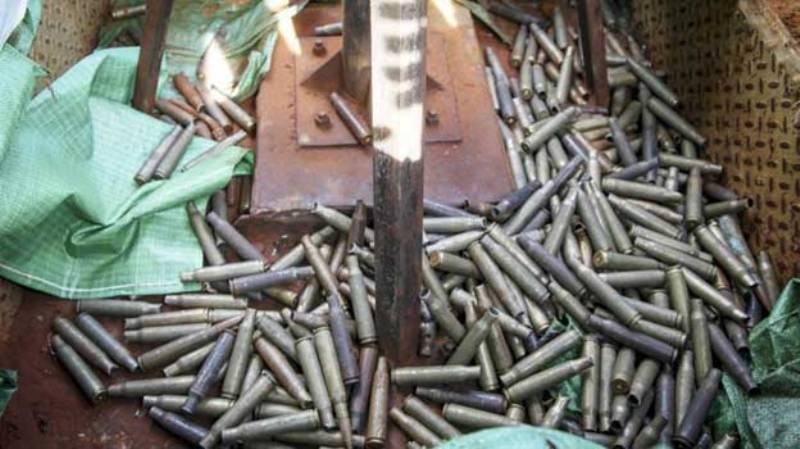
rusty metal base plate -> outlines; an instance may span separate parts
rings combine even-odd
[[[344,124],[336,115],[328,97],[331,91],[342,93],[341,61],[340,56],[341,36],[316,38],[312,37],[300,38],[301,55],[295,56],[295,90],[297,98],[297,117],[296,124],[299,144],[305,147],[345,146],[357,146],[356,140]],[[424,133],[425,142],[457,142],[461,140],[460,124],[456,100],[446,59],[438,55],[446,55],[447,49],[444,37],[438,33],[430,32],[428,36],[427,63],[427,72],[428,78],[425,102],[425,111],[436,111],[439,122],[426,126]],[[332,118],[330,127],[322,128],[315,125],[313,118],[317,112],[325,112]],[[368,105],[359,105],[350,100],[351,107],[365,119],[368,115]],[[325,47],[326,53],[320,56],[314,55],[312,48],[318,39]]]
[[[295,221],[303,219],[297,214],[318,202],[335,207],[352,206],[357,199],[372,203],[372,149],[366,147],[344,146],[304,147],[298,143],[297,126],[302,106],[296,103],[303,100],[296,92],[296,58],[281,37],[273,55],[272,69],[262,83],[256,102],[258,125],[255,174],[253,183],[250,219],[263,223],[267,220]],[[451,75],[448,88],[453,92],[460,124],[461,141],[429,143],[425,145],[425,197],[455,205],[467,198],[473,200],[493,200],[513,189],[512,179],[485,77],[483,57],[477,41],[471,17],[465,9],[456,6],[448,19],[431,3],[429,10],[429,35],[440,35],[447,52],[430,56],[429,60],[441,59]],[[340,5],[313,3],[294,19],[295,33],[302,38],[313,35],[313,27],[340,20]],[[299,58],[315,58],[310,51]]]

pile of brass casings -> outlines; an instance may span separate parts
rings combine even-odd
[[[201,283],[204,293],[165,296],[164,305],[124,300],[80,301],[76,323],[60,317],[53,322],[52,348],[91,402],[107,397],[141,397],[154,421],[188,442],[205,448],[234,443],[339,447],[383,447],[390,425],[403,431],[410,447],[431,447],[462,434],[486,428],[527,424],[564,430],[608,447],[641,449],[663,442],[682,447],[734,448],[738,443],[737,435],[720,435],[715,445],[705,419],[725,373],[751,395],[759,390],[749,370],[747,332],[774,306],[779,290],[770,259],[763,251],[754,256],[741,233],[738,216],[749,203],[715,181],[723,168],[700,157],[706,141],[677,111],[680,101],[645,60],[633,38],[617,32],[606,33],[612,101],[608,108],[587,108],[575,35],[556,8],[551,34],[532,16],[502,9],[503,15],[523,21],[509,57],[516,76],[508,76],[495,52],[487,50],[487,74],[517,189],[489,204],[466,200],[462,208],[425,200],[419,345],[417,366],[389,366],[377,348],[374,239],[365,204],[359,201],[351,215],[317,204],[311,211],[326,223],[272,263],[229,223],[224,194],[215,195],[208,214],[187,203],[189,220],[205,255],[206,266],[181,275],[182,281]],[[135,357],[92,316],[125,318],[125,339],[157,346]],[[106,385],[94,371],[110,374],[120,366],[149,378]],[[580,379],[580,395],[570,398],[561,385]],[[202,108],[202,91],[197,99],[185,94],[192,107]]]

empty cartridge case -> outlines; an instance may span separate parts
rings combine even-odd
[[[109,376],[118,366],[111,358],[76,326],[72,322],[61,316],[57,316],[53,321],[52,326],[53,331],[60,336],[67,345],[81,356],[86,362],[99,369]]]
[[[243,129],[250,133],[254,132],[256,127],[256,120],[244,109],[222,92],[215,86],[212,87],[216,95],[216,99],[219,105],[227,115]]]
[[[256,406],[266,399],[267,395],[272,391],[275,386],[271,376],[263,372],[249,389],[245,390],[239,397],[230,409],[217,419],[198,445],[205,449],[210,449],[216,446],[219,439],[220,434],[223,430],[237,425],[255,410]]]
[[[219,376],[220,369],[228,360],[235,338],[234,333],[226,329],[218,338],[214,346],[206,358],[188,391],[188,397],[181,408],[183,412],[190,414],[194,413],[201,399],[205,397],[216,382]]]
[[[112,359],[132,372],[138,370],[138,363],[128,350],[95,319],[90,315],[86,313],[80,313],[75,320],[76,325],[84,332],[87,337],[91,340]]]
[[[255,339],[254,345],[256,351],[262,357],[265,363],[280,385],[284,387],[293,397],[299,401],[304,409],[311,405],[313,401],[300,377],[294,370],[291,364],[282,351],[262,337]]]
[[[480,366],[465,366],[447,365],[445,366],[412,366],[398,367],[392,370],[391,375],[392,382],[396,385],[400,386],[425,385],[430,385],[465,382],[479,379],[480,373]]]
[[[627,346],[641,353],[664,363],[672,363],[677,356],[677,350],[669,345],[648,335],[635,331],[633,331],[614,321],[600,317],[594,313],[587,321],[587,326],[594,331],[623,346]]]
[[[631,349],[623,346],[618,353],[612,371],[611,384],[614,393],[626,395],[629,391],[635,372],[635,352]]]
[[[274,435],[295,431],[316,430],[319,426],[319,419],[316,411],[311,410],[285,415],[243,423],[238,426],[222,430],[221,435],[221,439],[223,443],[227,443],[263,440]]]
[[[585,325],[586,321],[591,314],[591,311],[579,300],[555,282],[551,282],[549,287],[553,294],[554,301],[570,316],[577,322],[582,325]]]
[[[182,131],[181,126],[174,126],[170,132],[160,141],[158,145],[150,154],[134,177],[135,181],[140,184],[143,184],[151,180],[154,174],[156,169],[166,153],[172,146]]]
[[[629,417],[623,428],[621,433],[615,442],[613,447],[621,447],[623,448],[630,447],[640,430],[642,426],[644,419],[652,405],[654,395],[652,392],[648,392],[646,396],[643,398],[642,405],[631,410]]]
[[[337,114],[341,119],[357,141],[362,145],[369,145],[372,140],[372,135],[369,126],[363,122],[361,118],[355,113],[344,99],[337,92],[331,92],[329,99]]]
[[[537,393],[554,386],[580,373],[594,365],[592,359],[587,357],[577,359],[560,364],[548,369],[538,372],[512,385],[505,388],[504,393],[509,401],[514,402],[519,402],[528,398]]]
[[[611,411],[610,430],[614,433],[618,434],[621,433],[631,413],[631,409],[626,395],[620,394],[615,396],[612,400]]]
[[[682,265],[697,273],[706,279],[713,279],[716,275],[716,269],[714,265],[701,259],[649,239],[637,237],[634,240],[634,245],[649,255],[667,264]]]
[[[764,282],[764,284],[770,304],[774,304],[777,300],[779,293],[779,286],[773,265],[769,255],[767,252],[762,250],[758,254],[758,270]]]
[[[628,66],[631,71],[657,96],[663,100],[667,104],[673,107],[677,105],[679,101],[677,95],[665,84],[660,80],[658,76],[649,69],[632,58],[627,58]]]
[[[297,361],[297,353],[295,347],[295,340],[287,329],[280,325],[277,321],[265,316],[256,317],[255,323],[257,327],[261,332],[262,337],[274,345],[293,361]]]
[[[239,395],[252,352],[252,343],[256,313],[255,309],[247,309],[243,318],[239,325],[235,340],[228,363],[228,368],[222,385],[221,394],[223,398],[235,398]],[[265,317],[261,319],[269,319]]]
[[[169,377],[173,377],[178,375],[192,372],[198,369],[212,349],[214,345],[213,342],[192,351],[180,357],[174,362],[164,367],[162,371],[165,376]]]
[[[632,449],[646,449],[652,447],[658,440],[660,435],[669,422],[661,415],[656,415],[639,433],[633,441]]]
[[[516,426],[522,424],[503,415],[496,414],[454,403],[446,403],[443,408],[443,416],[450,423],[460,427],[466,427],[474,429],[479,429],[495,427]]]
[[[180,395],[146,395],[142,397],[142,405],[145,407],[157,407],[169,412],[179,412],[181,407],[186,400],[188,396]],[[234,401],[228,399],[218,398],[206,398],[199,403],[195,413],[196,415],[203,416],[218,417],[222,415],[233,406]]]
[[[628,393],[628,400],[634,408],[641,405],[644,397],[648,392],[652,390],[655,380],[659,373],[660,369],[659,363],[649,358],[644,358],[639,364],[631,381]]]
[[[579,263],[574,263],[572,267],[576,275],[594,295],[595,298],[626,326],[635,327],[636,323],[641,320],[641,314],[627,302],[621,299],[622,296],[612,287],[601,279],[593,270]]]
[[[158,326],[149,327],[138,329],[124,330],[124,337],[127,342],[153,344],[164,343],[210,328],[210,324],[206,323],[192,323],[188,324],[181,324]]]
[[[451,253],[440,251],[434,251],[429,253],[430,265],[437,270],[467,276],[479,280],[483,279],[482,275],[475,264],[470,260]]]
[[[582,419],[582,428],[586,430],[597,430],[597,418],[600,384],[600,371],[601,367],[600,350],[600,343],[596,336],[589,334],[584,336],[582,357],[591,359],[593,363],[590,369],[585,370],[582,375],[581,409]]]
[[[165,411],[157,407],[151,407],[147,414],[162,427],[170,432],[184,440],[194,444],[199,443],[209,430],[199,425],[189,421],[177,414]]]
[[[388,411],[390,388],[390,379],[387,361],[384,357],[380,357],[378,360],[372,383],[370,397],[366,431],[365,430],[366,443],[368,447],[383,447],[388,430]]]
[[[418,420],[426,426],[442,439],[447,440],[461,435],[460,431],[421,401],[421,400],[413,396],[408,396],[403,403],[403,410],[412,417]]]
[[[582,298],[587,291],[586,287],[566,265],[560,260],[548,252],[543,246],[526,235],[522,233],[517,240],[522,249],[537,263],[546,271],[563,287],[578,298]]]
[[[76,303],[76,310],[78,313],[85,312],[95,316],[106,316],[123,318],[132,317],[148,314],[159,313],[161,310],[161,305],[142,301],[115,300],[113,299],[99,299],[97,300],[81,300]]]
[[[81,389],[85,396],[94,404],[102,400],[108,395],[108,391],[102,381],[97,377],[89,366],[73,348],[59,335],[53,335],[50,339],[50,343],[54,353],[60,362],[64,366]]]
[[[742,322],[748,318],[747,314],[738,308],[734,302],[727,298],[718,290],[713,286],[706,282],[692,270],[684,268],[682,269],[684,278],[689,290],[706,304],[712,307],[723,316],[738,322]]]
[[[604,281],[613,287],[619,289],[657,288],[662,287],[665,281],[665,274],[664,270],[639,270],[619,271],[599,274],[600,279]]]
[[[172,143],[159,162],[153,174],[153,178],[158,179],[164,179],[169,178],[176,168],[188,147],[194,134],[196,128],[192,117],[192,122],[187,124],[185,127]]]
[[[372,386],[373,377],[376,369],[378,358],[378,350],[376,346],[372,345],[362,347],[359,353],[360,377],[359,381],[355,386],[350,399],[350,412],[353,429],[356,433],[361,433],[366,425],[368,412],[368,404]]]
[[[700,146],[706,145],[706,138],[701,135],[694,127],[674,110],[657,98],[652,97],[647,100],[646,109],[650,111],[662,121],[682,134],[687,139]]]
[[[747,267],[722,240],[718,239],[707,226],[697,226],[693,233],[702,247],[714,256],[715,261],[720,264],[729,276],[738,283],[745,287],[753,287],[758,283],[758,279],[749,271]]]
[[[565,396],[558,396],[548,410],[543,419],[542,423],[542,427],[549,428],[558,428],[565,417],[570,399]]]
[[[130,330],[151,327],[156,327],[209,322],[209,316],[208,309],[199,308],[159,313],[124,319],[124,326],[126,330]]]
[[[503,306],[512,316],[517,317],[524,315],[525,311],[523,304],[517,301],[515,297],[511,295],[508,285],[503,274],[481,243],[475,242],[469,246],[468,251],[470,256],[478,267],[492,289],[498,296]]]
[[[717,324],[708,323],[708,335],[712,352],[721,363],[727,373],[741,386],[743,390],[749,394],[756,392],[758,390],[758,386],[754,380],[746,361],[742,358]]]
[[[612,271],[652,270],[665,270],[667,266],[655,259],[643,256],[639,256],[605,251],[598,251],[593,254],[593,265],[595,268]]]
[[[656,185],[606,177],[602,181],[602,186],[603,190],[609,193],[630,198],[635,198],[652,201],[659,203],[681,203],[684,199],[681,193],[672,191]]]
[[[673,437],[673,442],[680,448],[687,448],[694,447],[703,429],[703,424],[709,409],[718,391],[722,375],[720,370],[713,368],[702,381],[697,389],[681,422]]]
[[[490,331],[490,328],[497,318],[499,312],[493,308],[489,308],[475,324],[471,326],[459,343],[455,350],[447,360],[447,365],[465,365],[471,361],[478,349],[478,347],[484,340]]]
[[[658,437],[660,441],[669,442],[671,440],[675,418],[675,381],[670,366],[664,365],[656,381],[655,398],[655,414],[664,417],[666,424]]]
[[[339,428],[344,437],[348,448],[351,444],[352,432],[352,427],[349,415],[345,385],[342,373],[337,356],[335,343],[330,330],[326,327],[321,327],[314,330],[314,342],[322,369],[325,381],[334,409]]]
[[[181,273],[181,282],[210,282],[226,280],[234,278],[263,272],[266,268],[264,262],[257,260],[248,260],[248,261],[229,263],[223,265],[204,267],[187,272]]]
[[[675,310],[682,318],[682,327],[684,332],[688,333],[690,329],[689,316],[690,312],[688,288],[681,267],[676,265],[668,269],[665,274],[666,282],[669,295],[671,308]]]
[[[348,284],[351,289],[350,301],[356,323],[357,332],[359,343],[363,345],[373,343],[377,341],[377,334],[371,308],[368,301],[366,287],[362,273],[356,256],[351,255],[346,258],[348,273]]]
[[[503,384],[507,386],[511,386],[522,379],[538,371],[557,358],[578,345],[581,339],[579,333],[573,330],[569,330],[561,334],[552,340],[543,345],[535,351],[521,359],[506,372],[501,374],[500,378]]]
[[[708,374],[712,368],[713,364],[709,333],[709,326],[702,301],[698,299],[692,299],[690,303],[691,307],[690,318],[692,344],[692,348],[694,355],[694,367],[696,382],[698,386]]]
[[[332,406],[320,363],[314,344],[313,339],[309,336],[297,338],[295,343],[298,356],[298,360],[305,378],[315,407],[319,412],[321,424],[324,428],[329,429],[335,427],[335,423],[334,419]]]
[[[415,391],[416,396],[434,402],[442,404],[447,403],[455,403],[497,414],[505,414],[507,401],[502,394],[473,390],[461,391],[449,390],[437,388],[417,387]]]
[[[160,378],[133,380],[126,381],[108,386],[108,394],[112,397],[119,397],[136,398],[148,395],[179,394],[186,394],[190,386],[195,382],[195,376],[190,375],[165,378]]]
[[[612,379],[617,353],[616,346],[611,343],[603,342],[601,346],[600,359],[600,369],[598,387],[597,426],[599,431],[604,432],[608,431],[610,427],[611,404],[613,397]]]
[[[728,433],[724,435],[716,442],[714,444],[710,449],[734,449],[739,447],[739,439],[737,435]]]
[[[235,295],[262,290],[268,287],[290,283],[303,279],[307,279],[313,276],[314,272],[313,268],[308,266],[302,267],[295,267],[245,276],[233,279],[229,283],[231,293]]]
[[[389,415],[394,423],[407,435],[413,440],[427,447],[435,447],[441,443],[442,439],[421,422],[403,412],[398,408],[394,407],[389,411]]]

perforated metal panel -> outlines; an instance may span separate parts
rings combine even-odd
[[[632,2],[635,25],[648,49],[654,66],[666,70],[669,84],[674,88],[682,100],[681,112],[709,138],[708,158],[723,165],[725,169],[724,183],[735,190],[740,196],[753,198],[756,207],[746,213],[743,228],[753,249],[766,249],[775,263],[782,282],[800,274],[800,163],[797,122],[799,93],[791,84],[798,76],[779,61],[775,53],[737,7],[737,0],[638,0]]]
[[[55,79],[82,58],[92,52],[96,44],[96,36],[101,25],[107,20],[110,6],[109,0],[44,0],[41,23],[31,53],[31,57],[50,72],[51,79]]]

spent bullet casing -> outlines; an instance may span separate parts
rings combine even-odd
[[[350,413],[353,429],[357,433],[363,432],[367,419],[370,393],[372,388],[372,383],[378,360],[378,348],[372,344],[361,348],[359,352],[360,377],[359,381],[354,387],[350,399]]]
[[[307,385],[315,407],[318,410],[322,427],[326,429],[332,429],[335,425],[332,406],[320,363],[314,344],[313,339],[309,336],[298,338],[295,343],[298,357],[298,361],[306,380]]]
[[[600,317],[594,313],[587,321],[587,326],[591,329],[609,339],[623,346],[629,347],[644,355],[665,363],[672,363],[677,356],[678,350],[668,344],[643,333],[631,330],[620,324],[615,321]]]
[[[591,368],[584,371],[582,375],[581,407],[582,421],[582,428],[586,430],[596,430],[597,426],[598,407],[600,384],[600,371],[601,367],[600,352],[600,343],[596,336],[590,334],[584,336],[582,357],[592,360],[592,364]]]
[[[227,280],[238,277],[260,273],[266,270],[266,265],[261,260],[249,260],[245,261],[229,263],[222,265],[211,266],[199,268],[188,272],[181,273],[180,277],[182,282],[211,282]]]
[[[153,344],[157,344],[169,342],[181,337],[189,335],[212,327],[207,323],[191,323],[189,324],[181,324],[158,326],[149,327],[138,329],[125,330],[123,334],[126,341],[132,343]]]
[[[622,394],[618,394],[613,397],[611,407],[610,431],[617,434],[621,433],[631,414],[631,409],[626,395]]]
[[[297,361],[297,353],[295,347],[295,340],[289,331],[276,321],[266,316],[256,317],[255,323],[257,327],[261,332],[261,336],[274,345],[293,361]]]
[[[314,330],[314,341],[320,363],[322,367],[323,375],[334,409],[339,428],[348,443],[352,437],[352,430],[347,401],[347,393],[344,382],[343,375],[336,352],[335,342],[330,330],[326,327],[322,327]]]
[[[444,405],[442,412],[445,419],[449,422],[459,427],[465,427],[473,429],[479,429],[495,427],[517,426],[522,424],[514,420],[503,415],[492,413],[482,410],[453,403],[448,403]]]
[[[75,320],[76,325],[84,332],[86,336],[90,339],[103,351],[116,362],[125,367],[128,371],[133,372],[138,369],[138,363],[128,350],[95,319],[90,315],[86,313],[80,313]]]
[[[613,397],[612,379],[614,366],[617,356],[617,350],[615,345],[605,342],[601,344],[600,363],[600,370],[598,386],[598,405],[597,410],[598,430],[602,432],[608,431],[610,426],[611,404]]]
[[[664,270],[668,267],[657,260],[648,257],[617,253],[606,251],[596,251],[593,256],[592,261],[595,268],[612,271],[654,270]]]
[[[684,267],[682,270],[684,278],[689,290],[706,304],[714,308],[720,315],[738,322],[744,322],[748,317],[747,313],[739,309],[733,301],[729,299],[716,288],[705,281],[693,271]]]
[[[435,433],[440,437],[444,439],[450,439],[461,435],[461,432],[415,397],[411,396],[406,398],[402,409],[412,417],[424,423]]]
[[[675,192],[656,185],[621,179],[607,178],[602,179],[602,189],[609,193],[629,198],[634,198],[652,201],[658,203],[666,203],[671,204],[683,202],[685,197],[679,192]]]
[[[615,442],[614,447],[621,447],[623,448],[630,447],[640,430],[646,415],[651,407],[654,396],[652,392],[648,392],[646,396],[643,398],[642,405],[631,410],[629,418],[622,429],[621,433]]]
[[[50,339],[51,346],[57,358],[67,370],[78,385],[86,397],[94,404],[104,399],[108,394],[106,387],[101,380],[97,377],[89,366],[73,348],[58,335],[53,335]]]
[[[173,144],[182,131],[181,127],[176,125],[171,130],[159,143],[153,151],[149,155],[134,177],[135,181],[140,184],[143,184],[151,180],[157,167],[164,156]]]
[[[714,367],[701,382],[690,403],[680,424],[673,437],[673,442],[680,448],[688,448],[693,447],[702,433],[704,420],[718,391],[720,382],[722,377],[722,372]]]
[[[628,401],[633,407],[637,407],[641,405],[644,397],[652,388],[660,370],[659,363],[649,358],[645,358],[639,364],[630,383],[630,387],[628,393]]]
[[[360,269],[357,258],[351,255],[346,258],[348,270],[348,283],[351,290],[350,301],[356,323],[357,332],[359,343],[362,345],[373,343],[377,341],[377,333],[371,308],[367,298],[367,292],[363,274]]]
[[[388,430],[388,411],[390,388],[390,379],[387,361],[384,357],[379,357],[373,378],[370,396],[366,431],[364,433],[368,447],[382,447],[385,441]]]
[[[254,416],[259,419],[268,418],[290,414],[298,413],[302,411],[300,408],[290,405],[266,402],[259,405],[255,411]]]
[[[685,333],[689,333],[690,329],[689,317],[690,313],[690,301],[688,289],[684,276],[683,271],[680,266],[673,266],[665,272],[666,287],[669,294],[670,304],[671,308],[677,312],[682,319],[682,327]]]
[[[255,340],[254,345],[256,351],[263,359],[266,365],[274,376],[278,383],[288,391],[290,395],[299,401],[303,408],[309,407],[314,402],[306,389],[303,381],[293,367],[290,362],[280,349],[262,337]]]
[[[391,371],[391,378],[393,383],[398,386],[429,385],[466,382],[479,379],[480,373],[480,366],[470,366],[442,365],[440,366],[413,366],[397,367]]]
[[[582,298],[587,289],[569,268],[560,260],[548,252],[544,246],[523,234],[518,237],[517,241],[524,251],[538,264],[546,271],[563,287],[578,298]]]
[[[180,357],[174,362],[166,366],[161,370],[166,377],[173,377],[182,374],[190,373],[196,371],[201,365],[215,344],[213,342],[192,351]]]
[[[579,300],[555,282],[553,282],[548,286],[553,293],[554,302],[560,306],[571,317],[578,323],[581,325],[585,325],[586,321],[591,314],[591,311]]]
[[[635,326],[637,322],[641,320],[641,314],[626,301],[622,297],[615,289],[601,279],[599,275],[589,268],[577,262],[571,265],[576,275],[586,286],[600,302],[605,307],[626,326]]]
[[[394,407],[389,411],[389,415],[393,422],[411,439],[427,447],[434,447],[439,445],[443,440],[430,429],[421,422],[405,413],[398,408]]]
[[[510,288],[501,270],[480,242],[475,242],[469,246],[468,253],[480,270],[487,282],[491,287],[493,292],[497,295],[503,306],[512,316],[517,317],[521,316],[525,314],[525,310],[523,305],[517,301],[515,297],[511,294]]]
[[[442,404],[451,402],[497,414],[502,414],[506,412],[506,406],[507,402],[504,396],[501,394],[475,390],[457,391],[437,388],[417,387],[415,390],[415,395],[421,398],[434,402]]]
[[[145,407],[157,407],[169,412],[179,412],[187,397],[183,395],[146,395],[142,397],[142,405]],[[201,416],[218,417],[222,415],[233,406],[234,401],[222,398],[204,398],[198,405],[195,414]]]
[[[151,407],[147,414],[162,427],[171,433],[190,443],[196,444],[200,442],[204,436],[208,433],[207,429],[184,418],[177,414],[165,411],[157,407]]]
[[[712,323],[708,323],[708,335],[713,353],[723,366],[725,370],[742,388],[746,393],[751,394],[758,391],[758,386],[754,379],[746,362],[739,354],[725,335],[720,327]]]
[[[142,301],[135,301],[108,299],[101,299],[97,300],[81,300],[76,303],[76,311],[79,313],[83,312],[88,313],[94,316],[104,316],[124,318],[135,317],[147,314],[159,313],[161,310],[161,305]]]
[[[208,309],[200,308],[190,309],[175,311],[164,312],[125,319],[124,326],[126,330],[173,325],[199,323],[209,323],[209,316]]]
[[[665,274],[664,270],[654,269],[656,270],[639,270],[619,271],[599,274],[600,279],[617,289],[657,288],[663,286],[665,279]]]
[[[110,385],[108,388],[108,396],[115,397],[137,398],[147,395],[161,395],[170,394],[181,395],[186,394],[190,386],[195,382],[195,375],[186,375],[167,378],[159,378],[132,380]]]
[[[176,168],[186,151],[195,133],[196,127],[193,116],[190,123],[186,124],[183,130],[171,144],[169,148],[159,162],[153,174],[153,178],[158,179],[165,179],[169,178]]]
[[[526,408],[519,404],[510,404],[507,411],[506,410],[505,416],[518,422],[523,423],[525,419],[526,415]]]
[[[666,418],[660,415],[656,415],[639,433],[633,441],[632,449],[646,449],[651,448],[654,444],[658,442],[660,434],[668,424]]]
[[[232,309],[237,309],[242,310],[247,308],[247,300],[236,298],[230,295],[222,294],[181,294],[177,295],[166,295],[164,299],[164,304],[175,307],[186,308]]]
[[[614,393],[625,395],[629,392],[630,386],[635,373],[635,352],[631,349],[626,347],[622,347],[617,354],[614,365],[612,369],[611,380],[612,389]]]
[[[249,389],[245,390],[228,410],[214,422],[209,431],[200,442],[198,445],[205,449],[210,449],[214,447],[219,440],[220,433],[225,429],[235,426],[242,422],[247,416],[252,414],[258,404],[264,401],[268,395],[275,387],[272,377],[264,372],[258,378]]]
[[[223,443],[229,443],[263,440],[275,435],[295,431],[299,431],[316,430],[319,426],[319,419],[315,410],[309,410],[287,415],[279,416],[242,423],[238,426],[222,430],[221,435],[221,439]]]
[[[195,379],[188,391],[188,398],[180,409],[189,415],[194,413],[200,401],[208,394],[212,387],[217,381],[222,367],[228,360],[235,338],[234,333],[226,329],[218,338],[214,346],[204,361],[195,377]]]
[[[567,409],[570,399],[565,396],[558,396],[548,410],[543,419],[542,423],[542,427],[549,428],[557,428],[560,426],[566,415]]]
[[[481,318],[473,325],[469,329],[461,340],[453,353],[447,360],[447,365],[466,365],[472,360],[480,345],[487,336],[493,323],[497,320],[499,313],[496,309],[492,308],[485,312]]]
[[[294,282],[298,280],[308,279],[314,275],[314,271],[312,267],[308,266],[302,267],[294,267],[281,270],[270,271],[236,278],[229,281],[230,290],[232,294],[237,295],[244,293],[258,291],[270,287]]]
[[[214,228],[216,235],[223,239],[243,260],[254,260],[263,261],[263,257],[258,249],[250,242],[232,225],[222,217],[218,216],[213,210],[206,215],[206,219],[210,225]]]
[[[247,309],[243,318],[239,325],[236,335],[236,338],[231,352],[225,377],[222,384],[221,395],[225,398],[234,398],[238,396],[242,388],[242,384],[249,364],[253,349],[252,343],[256,314],[255,309]]]
[[[739,437],[735,434],[727,433],[720,438],[717,442],[715,442],[711,449],[736,449],[739,445]]]
[[[580,373],[594,365],[592,359],[587,357],[577,359],[560,364],[548,369],[538,372],[512,385],[505,388],[504,393],[509,401],[514,402],[520,402],[536,394],[554,386]]]
[[[746,265],[733,252],[724,242],[716,237],[707,226],[697,226],[693,232],[699,244],[707,251],[712,254],[714,258],[731,277],[743,286],[751,288],[758,284],[758,279],[751,273]]]
[[[60,336],[67,345],[81,356],[84,361],[99,369],[109,376],[118,366],[112,359],[72,322],[61,316],[57,316],[53,321],[52,328],[55,333]]]
[[[328,297],[330,328],[330,333],[333,339],[337,359],[338,359],[341,376],[345,385],[351,385],[357,383],[360,376],[358,364],[350,335],[346,324],[347,320],[345,313],[341,306],[342,300],[340,296]]]
[[[656,414],[664,417],[666,421],[666,425],[660,433],[659,440],[663,442],[669,442],[671,440],[675,418],[675,379],[672,373],[672,369],[665,365],[662,369],[656,381],[655,398],[654,397],[655,405],[654,409]]]
[[[429,258],[431,266],[439,271],[457,274],[470,277],[479,280],[483,279],[482,275],[475,264],[471,260],[454,254],[441,251],[429,252]]]
[[[506,372],[500,375],[501,382],[508,387],[516,383],[522,379],[540,370],[559,357],[577,346],[581,340],[580,334],[574,330],[570,330],[561,334],[552,340],[543,345],[533,352],[521,359]]]
[[[225,264],[226,261],[224,256],[217,245],[217,241],[204,217],[199,211],[194,201],[188,201],[185,207],[190,220],[190,224],[197,240],[201,247],[208,264],[213,266]]]
[[[681,265],[697,273],[705,279],[714,279],[716,275],[716,268],[713,264],[691,255],[667,246],[655,241],[640,237],[634,238],[634,245],[649,255],[667,264],[676,265]]]

